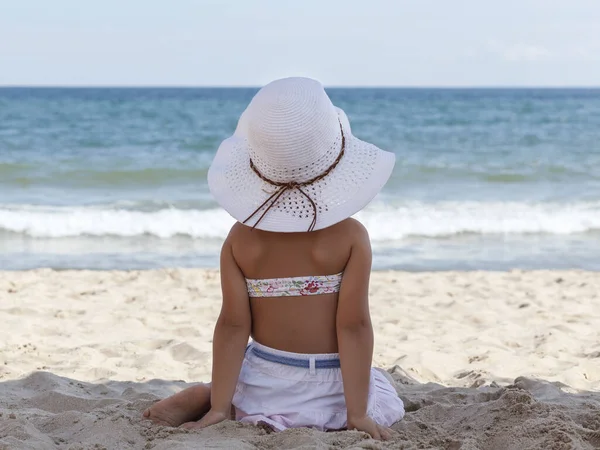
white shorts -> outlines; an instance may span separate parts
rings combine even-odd
[[[253,341],[247,348],[233,400],[236,411],[236,420],[256,424],[263,421],[279,431],[287,428],[310,427],[324,431],[344,429],[347,425],[346,421],[347,417],[342,378],[338,354],[298,354],[272,349]],[[403,418],[405,413],[403,404],[389,380],[381,371],[372,368],[368,401],[368,414],[377,423],[384,426],[389,426]]]

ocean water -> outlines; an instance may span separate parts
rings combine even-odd
[[[397,163],[389,184],[368,208],[356,216],[366,224],[373,242],[375,268],[415,270],[545,268],[573,268],[600,269],[600,90],[472,89],[328,89],[333,102],[346,111],[356,136],[397,154]],[[0,93],[0,269],[57,268],[124,269],[162,267],[217,267],[219,247],[233,220],[214,203],[207,189],[206,171],[221,140],[233,133],[238,117],[256,91],[252,89],[57,89],[1,88]]]

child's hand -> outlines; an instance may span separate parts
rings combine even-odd
[[[183,424],[182,427],[188,429],[199,429],[207,427],[221,422],[230,419],[230,414],[211,410],[202,417],[203,418],[196,422],[188,422]]]
[[[381,426],[375,422],[368,416],[365,416],[360,418],[348,418],[347,425],[347,430],[355,430],[362,431],[367,433],[373,438],[379,440],[389,440],[395,432],[389,428]]]

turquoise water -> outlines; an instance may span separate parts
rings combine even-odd
[[[398,155],[393,177],[379,197],[357,217],[366,223],[373,241],[375,267],[415,270],[539,268],[600,268],[600,90],[362,89],[329,89],[332,100],[347,112],[356,135]],[[139,268],[173,266],[217,266],[219,247],[233,220],[216,205],[208,193],[205,175],[219,142],[233,132],[237,118],[255,92],[251,89],[23,89],[0,88],[0,269],[19,269],[37,267],[74,268]]]

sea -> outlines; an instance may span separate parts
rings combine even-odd
[[[395,153],[398,159],[391,178],[379,196],[356,217],[366,225],[372,240],[375,268],[415,271],[462,270],[558,269],[574,268],[600,270],[600,89],[411,89],[327,88],[333,103],[347,111],[355,136]],[[234,220],[214,202],[207,187],[206,174],[219,143],[233,133],[238,117],[258,89],[246,88],[0,88],[0,269],[13,270],[40,268],[71,269],[139,269],[169,267],[217,267],[219,249]]]

